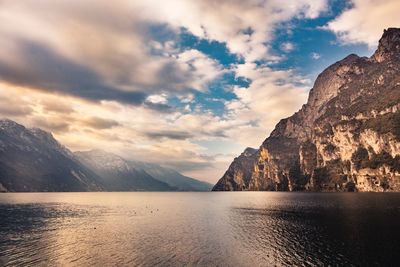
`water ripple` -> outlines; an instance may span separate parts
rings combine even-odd
[[[397,256],[400,251],[398,226],[400,221],[400,194],[308,194],[266,193],[52,193],[38,194],[0,194],[0,266],[36,266],[40,265],[55,266],[91,266],[100,264],[108,266],[310,266],[397,266]]]

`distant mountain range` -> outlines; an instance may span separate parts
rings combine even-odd
[[[154,164],[136,161],[129,161],[114,154],[99,150],[86,151],[73,153],[53,138],[52,134],[37,128],[28,129],[12,120],[0,120],[0,191],[21,192],[47,191],[51,192],[64,191],[210,191],[213,185],[184,176],[177,171]]]
[[[183,175],[173,169],[167,168],[154,164],[137,161],[130,161],[114,154],[99,150],[90,150],[92,151],[76,152],[75,154],[80,161],[102,178],[102,183],[116,191],[127,189],[135,190],[137,188],[141,188],[145,190],[174,191],[211,191],[212,185]],[[135,177],[135,179],[130,179],[130,177]]]
[[[390,28],[385,30],[375,54],[368,58],[352,54],[328,67],[318,77],[309,95],[308,101],[300,110],[290,117],[281,120],[270,135],[261,145],[258,150],[248,149],[233,161],[229,168],[212,190],[217,191],[236,191],[240,190],[271,191],[400,191],[400,28]]]

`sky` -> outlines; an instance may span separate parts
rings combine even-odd
[[[384,29],[390,27],[400,27],[400,2],[396,0],[246,0],[167,0],[118,0],[114,1],[98,0],[75,1],[65,0],[1,0],[0,8],[0,118],[9,118],[30,127],[38,127],[51,132],[63,144],[73,151],[101,149],[132,159],[156,163],[173,168],[189,176],[213,183],[221,177],[233,159],[247,147],[258,148],[280,119],[290,116],[304,104],[315,79],[324,68],[353,52],[361,56],[371,56]]]

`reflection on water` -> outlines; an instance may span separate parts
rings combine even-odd
[[[358,266],[373,265],[388,266],[397,264],[397,256],[400,252],[400,194],[322,194],[262,192],[198,193],[32,193],[0,194],[0,265],[22,266],[55,265],[81,266],[102,264],[107,265],[179,266],[184,265],[207,266],[293,266],[338,266]]]

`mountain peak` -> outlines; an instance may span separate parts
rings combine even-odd
[[[374,54],[373,57],[377,62],[382,62],[386,60],[387,59],[395,57],[399,57],[400,53],[400,28],[387,28],[389,29],[385,29],[383,34],[379,42],[378,48]]]
[[[352,54],[328,67],[319,75],[310,91],[308,101],[300,110],[289,117],[280,121],[270,135],[262,144],[257,152],[248,158],[245,152],[235,158],[225,173],[213,188],[214,191],[227,190],[288,191],[371,191],[381,192],[388,191],[400,191],[399,173],[400,169],[400,140],[398,132],[398,121],[400,114],[398,107],[400,102],[400,29],[390,28],[384,32],[376,52],[371,58],[362,57]]]
[[[249,156],[251,156],[258,151],[257,149],[249,147],[247,147],[242,154],[248,157]]]
[[[53,136],[52,133],[46,131],[39,128],[30,128],[29,131],[34,135],[39,138],[46,140],[52,140],[56,141]]]
[[[0,129],[4,129],[19,128],[24,129],[24,126],[21,125],[16,122],[9,119],[0,119]]]

